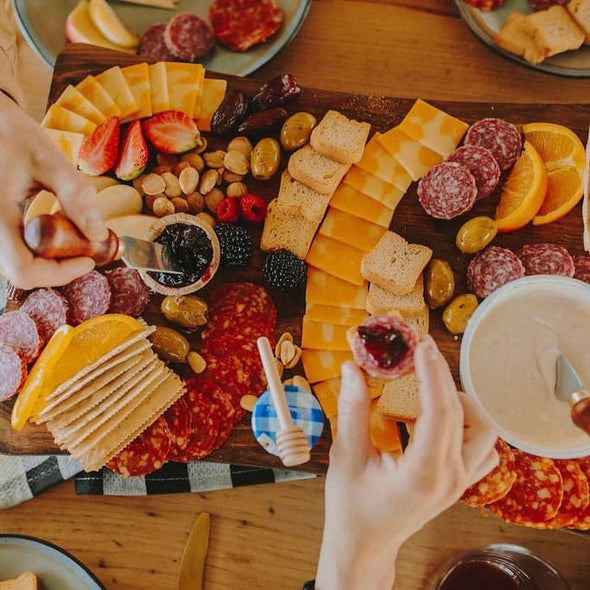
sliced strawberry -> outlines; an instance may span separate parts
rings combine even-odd
[[[89,175],[96,176],[103,174],[110,170],[115,164],[117,160],[119,150],[120,130],[120,119],[114,116],[107,119],[94,130],[94,132],[83,140],[78,156],[78,167],[85,173]]]
[[[181,153],[189,150],[195,147],[199,143],[200,137],[199,131],[194,121],[186,114],[180,111],[172,110],[155,114],[143,122],[143,128],[145,136],[153,145],[157,150],[167,153]]]
[[[126,181],[131,180],[139,176],[143,171],[147,164],[149,153],[147,145],[143,135],[140,120],[135,120],[129,126],[124,137],[121,152],[115,170],[115,175],[120,179]]]

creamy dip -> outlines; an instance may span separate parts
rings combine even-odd
[[[470,334],[465,334],[469,339],[468,346],[462,348],[462,378],[464,387],[474,393],[500,431],[502,437],[512,444],[527,451],[550,457],[568,457],[590,454],[590,437],[571,423],[569,404],[557,400],[554,393],[556,373],[556,359],[560,350],[575,368],[586,387],[590,387],[590,288],[575,281],[546,281],[547,277],[534,277],[543,282],[536,284],[525,279],[505,297],[501,296],[483,306]]]

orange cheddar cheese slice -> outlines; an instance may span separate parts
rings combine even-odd
[[[405,193],[397,187],[364,170],[356,165],[352,165],[342,181],[382,204],[392,209],[396,207]]]
[[[202,131],[211,131],[211,122],[213,115],[221,104],[225,96],[227,87],[227,81],[219,79],[210,79],[206,78],[203,82],[203,90],[198,113],[194,112],[192,117],[196,117],[197,128]]]
[[[446,158],[457,147],[469,125],[418,98],[398,127],[403,133]]]
[[[378,141],[379,133],[376,133],[367,144],[360,160],[357,164],[360,168],[395,186],[405,193],[412,182],[412,178],[406,170]]]
[[[377,140],[389,153],[395,157],[398,161],[408,172],[414,181],[418,180],[433,166],[440,163],[444,159],[442,155],[430,149],[414,139],[405,134],[398,126],[391,129],[377,138]]]
[[[152,113],[157,113],[171,109],[170,108],[170,104],[167,80],[166,66],[165,62],[157,62],[157,63],[149,65],[150,85],[151,91]]]
[[[394,209],[386,206],[349,185],[341,183],[336,190],[330,201],[330,206],[333,208],[372,222],[386,229],[389,228],[394,213]]]
[[[114,66],[106,70],[95,76],[96,80],[111,97],[120,110],[120,115],[123,120],[139,110],[139,106],[119,66]]]
[[[363,251],[320,234],[316,235],[308,252],[306,258],[307,263],[326,272],[351,283],[362,286],[366,283],[360,271],[362,259],[364,255]]]
[[[358,309],[333,306],[331,305],[319,304],[308,302],[306,306],[306,315],[310,320],[348,326],[355,326],[363,322],[369,316],[366,311]]]
[[[144,62],[124,67],[120,69],[138,106],[138,110],[134,113],[126,118],[125,121],[129,121],[151,116],[152,114],[151,88],[150,84],[149,67],[147,63]]]
[[[55,104],[75,113],[99,125],[106,120],[106,116],[75,87],[69,84],[56,101]]]
[[[336,418],[338,413],[338,397],[340,389],[341,379],[336,377],[317,383],[312,386],[313,391],[320,404],[325,415],[332,423],[332,419]]]
[[[346,213],[334,208],[330,208],[327,213],[319,229],[319,233],[326,236],[359,249],[365,252],[371,251],[386,231],[386,228],[371,222]]]
[[[83,133],[80,133],[46,128],[45,130],[53,144],[57,146],[75,166],[77,164],[79,151],[85,136]]]
[[[303,365],[306,378],[311,384],[334,378],[339,377],[341,373],[341,367],[344,362],[354,359],[350,351],[317,350],[311,349],[303,349],[301,358]]]
[[[370,426],[369,431],[371,440],[374,446],[381,451],[391,453],[395,455],[402,453],[402,446],[399,428],[396,421],[392,418],[382,413],[377,404],[377,400],[372,399],[369,422]]]
[[[310,266],[307,271],[306,294],[306,302],[327,305],[365,310],[368,291],[367,284],[358,286],[338,278],[325,272]]]
[[[169,101],[171,110],[177,110],[185,113],[192,117],[196,109],[197,98],[199,101],[199,105],[202,91],[205,69],[201,64],[177,62],[165,62],[168,90]]]
[[[98,110],[102,112],[105,117],[117,116],[121,116],[121,110],[110,95],[106,91],[97,81],[93,76],[89,75],[76,85],[76,87]]]
[[[321,350],[346,351],[350,351],[346,335],[349,327],[313,321],[304,316],[302,323],[302,348]]]
[[[86,135],[90,135],[97,126],[95,123],[54,103],[48,109],[41,123],[41,127],[46,128],[79,133]]]

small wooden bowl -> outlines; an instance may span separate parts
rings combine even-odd
[[[146,233],[144,239],[150,241],[155,241],[168,225],[172,225],[178,223],[197,226],[205,232],[211,243],[213,251],[213,256],[210,264],[197,282],[181,287],[173,287],[161,284],[149,275],[148,271],[140,271],[140,275],[145,283],[151,290],[164,295],[185,295],[199,290],[205,286],[214,276],[218,269],[220,260],[220,245],[216,234],[211,225],[203,221],[192,215],[183,213],[177,213],[159,218]]]

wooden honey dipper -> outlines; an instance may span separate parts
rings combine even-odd
[[[307,437],[302,428],[294,425],[290,413],[282,383],[279,376],[269,340],[265,337],[259,337],[256,342],[268,383],[272,401],[277,413],[280,429],[275,437],[280,459],[286,467],[300,465],[310,460],[310,447]]]

